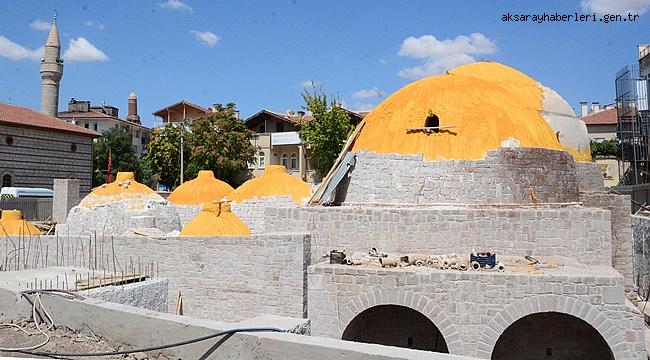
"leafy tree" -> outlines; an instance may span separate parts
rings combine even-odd
[[[139,162],[137,157],[134,153],[132,145],[132,135],[120,129],[113,128],[103,132],[101,137],[97,140],[93,146],[93,186],[97,186],[106,182],[108,164],[109,148],[112,154],[111,178],[114,180],[117,172],[134,172],[137,180],[146,182],[143,178]]]
[[[309,121],[303,121],[300,126],[300,135],[307,146],[309,150],[309,157],[319,159],[321,165],[318,171],[318,175],[322,177],[326,175],[334,163],[350,133],[354,128],[350,121],[349,114],[342,108],[340,103],[333,99],[328,103],[327,96],[319,89],[315,89],[311,92],[305,90],[302,94],[305,104],[303,108],[313,114],[313,120]]]
[[[612,139],[610,140],[604,140],[596,141],[592,140],[590,143],[591,152],[592,156],[610,156],[621,157],[621,147],[619,141],[616,139]]]
[[[180,149],[181,125],[167,125],[153,131],[151,140],[147,146],[147,153],[143,160],[149,166],[154,177],[157,177],[159,182],[171,188],[175,187],[180,184]],[[183,147],[184,159],[186,163],[189,159],[191,146],[187,141],[189,137],[188,134],[189,125],[183,123],[184,139],[185,143]]]
[[[245,126],[244,122],[237,118],[235,104],[229,103],[224,107],[219,104],[215,105],[214,112],[200,118],[193,119],[190,125],[191,131],[188,137],[191,145],[190,160],[187,166],[188,179],[196,176],[200,170],[212,170],[216,177],[228,182],[232,185],[236,185],[236,177],[238,173],[246,170],[249,163],[254,161],[256,149],[251,143],[253,133]]]

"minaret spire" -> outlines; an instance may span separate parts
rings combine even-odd
[[[42,81],[41,112],[47,115],[56,117],[58,114],[59,84],[63,74],[63,61],[60,56],[61,47],[60,42],[57,25],[57,13],[55,9],[53,21],[44,49],[44,55],[41,61],[40,70]]]

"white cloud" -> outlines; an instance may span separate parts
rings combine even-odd
[[[100,30],[103,30],[105,27],[106,26],[102,23],[98,21],[85,20],[83,24],[88,27],[94,27]]]
[[[410,37],[404,40],[398,54],[400,56],[418,59],[424,59],[424,64],[417,66],[404,68],[399,71],[398,75],[405,78],[414,79],[437,74],[457,66],[475,61],[474,55],[492,54],[496,52],[497,48],[495,42],[484,35],[480,33],[472,33],[470,36],[460,35],[453,39],[438,40],[435,36],[429,35],[425,35],[418,38]]]
[[[306,80],[302,82],[301,81],[300,87],[306,89],[313,89],[321,85],[320,84],[318,81],[312,80]]]
[[[50,29],[51,25],[50,23],[43,21],[39,19],[36,19],[29,24],[31,28],[36,30],[43,31],[47,31]]]
[[[192,13],[193,13],[193,9],[188,5],[182,2],[184,1],[180,0],[168,0],[164,3],[160,3],[159,6],[166,9],[177,11],[186,11]]]
[[[65,51],[63,56],[64,60],[69,61],[89,62],[100,61],[105,61],[109,60],[108,56],[102,51],[96,47],[83,37],[79,37],[76,39],[70,39],[68,48]]]
[[[582,0],[580,4],[583,11],[588,12],[594,12],[599,15],[612,14],[618,14],[627,15],[628,13],[642,15],[650,8],[650,0]]]
[[[33,50],[24,47],[16,43],[1,35],[0,36],[0,56],[16,61],[29,59],[32,60],[39,60],[43,55],[44,48],[43,47]]]
[[[378,98],[383,97],[384,94],[378,88],[374,87],[373,87],[369,89],[364,89],[354,92],[352,95],[353,98],[359,99]]]
[[[381,58],[377,60],[379,61],[378,62],[383,65],[386,65],[388,63],[387,60],[386,60],[382,58]]]
[[[214,46],[220,39],[220,37],[213,33],[209,31],[199,31],[193,30],[189,32],[194,35],[197,41],[202,44],[210,47]]]

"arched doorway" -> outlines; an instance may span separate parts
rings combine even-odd
[[[609,360],[614,359],[612,352],[605,340],[596,329],[586,322],[572,315],[554,312],[546,312],[527,315],[511,324],[499,338],[492,353],[492,359],[500,360],[521,359],[543,360],[558,359],[572,359]]]
[[[367,309],[356,316],[346,328],[342,336],[343,340],[378,344],[445,353],[449,352],[443,335],[431,320],[421,313],[408,307],[396,305],[379,305]]]

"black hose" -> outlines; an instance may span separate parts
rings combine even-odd
[[[58,353],[29,351],[20,351],[21,353],[38,356],[43,356],[50,357],[54,356],[71,357],[90,357],[105,356],[120,355],[143,352],[147,352],[181,346],[190,344],[225,335],[248,332],[285,332],[287,331],[278,328],[262,327],[257,328],[237,328],[218,332],[174,343],[143,348],[111,352],[89,353]]]

